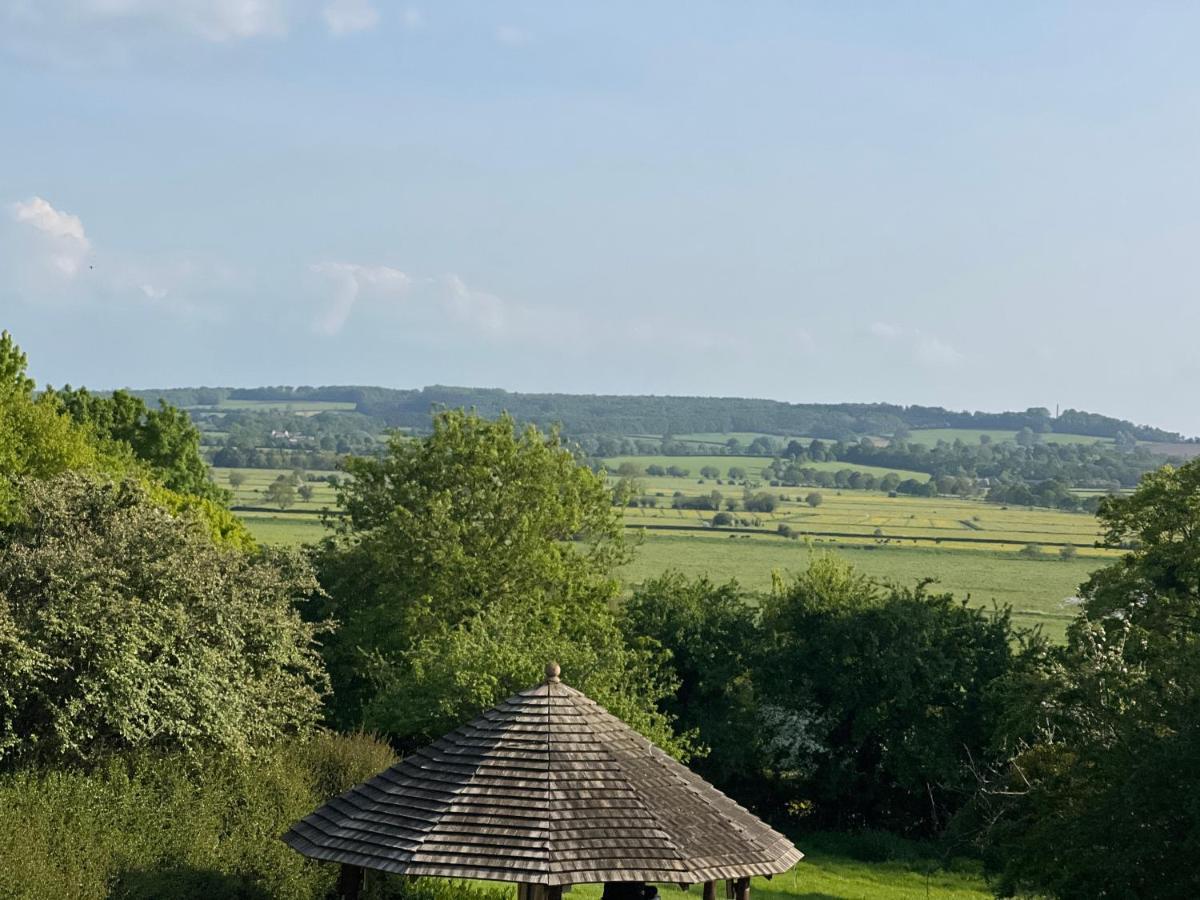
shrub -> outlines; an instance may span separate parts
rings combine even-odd
[[[247,554],[217,545],[195,517],[165,513],[137,482],[96,482],[79,474],[67,474],[48,481],[28,481],[21,486],[18,521],[0,532],[0,766],[29,761],[90,763],[108,753],[150,748],[167,751],[218,748],[240,753],[313,728],[319,716],[326,679],[313,643],[318,628],[299,619],[292,600],[313,590],[316,583],[306,562],[289,554]]]
[[[133,900],[169,897],[173,900],[211,900],[223,898],[319,900],[329,894],[337,875],[336,867],[308,861],[278,840],[289,825],[334,795],[384,769],[394,760],[388,745],[361,735],[320,734],[309,740],[282,742],[248,758],[212,753],[189,757],[143,753],[113,758],[92,771],[19,772],[0,777],[0,894],[14,900]]]

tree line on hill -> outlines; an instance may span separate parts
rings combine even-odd
[[[160,456],[142,459],[97,416],[78,418],[51,392],[35,395],[21,355],[5,335],[0,358],[0,804],[20,815],[0,817],[0,882],[29,897],[327,897],[333,873],[284,850],[275,837],[298,813],[538,679],[547,656],[560,659],[566,679],[745,803],[786,827],[884,828],[938,838],[952,852],[974,847],[1002,893],[1036,893],[1070,900],[1103,896],[1195,897],[1199,888],[1200,809],[1185,800],[1200,789],[1200,462],[1152,471],[1129,497],[1101,501],[1106,543],[1131,549],[1080,587],[1080,609],[1063,646],[1014,627],[1006,609],[980,610],[925,583],[882,584],[825,555],[760,596],[737,585],[664,573],[623,598],[617,572],[634,551],[603,477],[587,468],[557,434],[460,411],[440,412],[421,439],[392,438],[383,455],[347,458],[338,491],[344,513],[319,545],[297,552],[260,548],[224,516],[221,497],[181,494],[163,483],[177,467]],[[401,881],[372,884],[373,897],[428,897],[435,887]],[[199,450],[195,434],[173,446],[186,457]]]
[[[431,411],[440,408],[469,408],[490,419],[505,413],[524,423],[559,427],[570,436],[758,432],[781,435],[801,434],[836,440],[849,436],[890,435],[901,429],[947,428],[1070,433],[1113,439],[1123,432],[1143,441],[1180,441],[1179,434],[1094,413],[1068,409],[1056,417],[1042,407],[997,413],[953,411],[938,407],[876,403],[807,404],[745,398],[547,394],[531,394],[492,389],[434,385],[415,390],[354,386],[169,389],[139,392],[150,400],[164,399],[177,406],[205,405],[227,399],[287,402],[323,401],[352,402],[360,414],[381,419],[388,426],[427,430]]]

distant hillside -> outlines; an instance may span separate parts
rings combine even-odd
[[[134,392],[150,401],[160,397],[185,408],[212,407],[231,401],[316,402],[354,403],[356,411],[393,427],[426,429],[431,410],[440,407],[469,407],[491,417],[507,411],[519,420],[546,426],[557,423],[570,435],[603,434],[665,434],[755,432],[779,435],[802,435],[834,440],[866,435],[892,435],[897,429],[962,428],[1018,431],[1026,426],[1038,433],[1058,432],[1112,439],[1122,434],[1147,442],[1182,442],[1180,434],[1095,413],[1068,409],[1056,418],[1045,408],[1003,412],[953,411],[937,407],[884,404],[807,404],[745,398],[548,394],[517,393],[496,389],[435,386],[409,390],[367,386],[224,388],[180,388]]]

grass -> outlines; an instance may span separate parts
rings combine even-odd
[[[690,472],[689,478],[699,478],[700,470],[709,465],[719,469],[723,477],[730,467],[742,467],[752,479],[761,479],[762,470],[772,462],[772,458],[760,456],[709,455],[679,456],[655,455],[651,456],[621,456],[604,459],[609,472],[614,472],[623,462],[631,462],[642,470],[651,465],[659,465],[664,467],[677,466]],[[798,464],[803,468],[834,472],[846,470],[868,473],[881,477],[894,472],[903,479],[911,478],[924,482],[930,477],[927,473],[840,462],[817,462],[805,461]],[[670,479],[676,483],[686,479]]]
[[[267,487],[281,475],[288,476],[292,474],[292,469],[230,468],[211,468],[212,477],[218,485],[233,492],[233,506],[265,507],[270,505],[265,496]],[[314,490],[312,500],[305,501],[297,496],[295,505],[289,508],[293,511],[315,513],[326,507],[336,506],[336,494],[334,488],[326,482],[305,482]],[[236,472],[244,478],[244,482],[235,489],[230,485],[229,476]],[[310,475],[323,476],[335,473],[313,471]]]
[[[988,435],[994,443],[1014,442],[1017,430],[937,428],[930,429],[913,429],[905,442],[921,444],[928,446],[935,446],[939,440],[951,443],[958,438],[968,444],[979,444],[981,435]],[[1047,433],[1040,435],[1040,439],[1046,443],[1071,444],[1089,444],[1097,442],[1111,443],[1110,439],[1084,435],[1070,434]]]
[[[695,478],[701,465],[763,463],[756,457],[634,457],[640,463],[681,464],[693,469],[693,478],[638,478],[660,507],[625,510],[625,523],[645,535],[636,558],[621,574],[629,586],[673,568],[692,576],[703,574],[716,581],[736,579],[751,590],[768,590],[773,573],[805,567],[812,551],[835,550],[872,577],[910,585],[924,578],[936,578],[940,588],[983,605],[1012,605],[1016,622],[1025,625],[1041,624],[1051,636],[1060,637],[1074,614],[1072,599],[1089,574],[1115,557],[1115,552],[1095,548],[1098,526],[1093,516],[1051,510],[1000,506],[969,498],[889,496],[880,492],[819,489],[824,501],[814,509],[802,501],[812,488],[769,489],[785,500],[770,514],[737,513],[750,533],[709,528],[712,511],[670,509],[674,491],[696,496],[718,490],[727,498],[740,499],[743,486]],[[316,512],[337,501],[331,486],[314,482],[314,498],[286,510],[239,510],[253,536],[265,544],[296,545],[318,541],[325,533]],[[244,469],[245,482],[236,493],[235,506],[266,507],[264,488],[285,470]],[[783,525],[801,534],[801,540],[786,540],[775,533]],[[1060,559],[1057,548],[1069,544],[1077,548],[1076,559]],[[1020,552],[1032,543],[1044,548],[1042,558],[1030,558]],[[228,487],[228,470],[215,470],[217,482]]]
[[[674,534],[647,532],[635,558],[621,572],[623,580],[632,586],[672,568],[692,577],[704,575],[719,583],[733,579],[753,590],[770,590],[773,573],[786,574],[804,569],[813,553],[831,549],[868,575],[903,585],[912,585],[925,578],[937,578],[937,588],[971,600],[979,605],[1008,604],[1014,608],[1014,620],[1024,626],[1041,625],[1048,635],[1059,639],[1076,612],[1071,601],[1080,585],[1104,560],[1082,556],[1070,561],[1051,556],[1041,559],[1028,559],[1014,552],[819,542],[808,543],[764,535],[733,537],[721,532]]]
[[[1046,544],[1052,551],[1063,544],[1074,544],[1082,555],[1106,555],[1093,547],[1100,533],[1094,516],[1047,509],[1002,506],[971,498],[892,496],[879,492],[800,487],[767,489],[781,500],[774,513],[754,515],[755,527],[773,532],[782,524],[816,537],[856,541],[876,538],[876,530],[886,542],[919,545],[952,545],[986,550],[1003,549],[1017,550],[1029,543]],[[705,495],[716,489],[727,499],[740,499],[744,489],[740,485],[687,478],[638,478],[643,490],[658,503],[657,507],[626,510],[626,523],[650,528],[681,525],[704,526],[712,519],[712,511],[672,509],[674,491],[692,496]],[[803,499],[812,492],[821,494],[822,504],[811,508]],[[749,514],[737,513],[743,520]]]
[[[294,547],[306,543],[313,543],[321,539],[327,532],[318,516],[305,514],[240,512],[238,514],[254,538],[262,544]]]
[[[275,410],[301,414],[313,414],[324,411],[343,410],[356,410],[356,403],[348,401],[285,400],[224,399],[217,408],[225,410]]]

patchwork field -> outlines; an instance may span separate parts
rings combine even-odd
[[[653,456],[620,456],[604,459],[610,473],[615,472],[620,465],[627,462],[644,469],[651,465],[659,465],[665,468],[673,466],[689,471],[692,479],[700,478],[700,469],[710,466],[718,468],[724,477],[732,466],[743,468],[751,479],[759,480],[763,469],[773,461],[768,457],[723,455],[672,456],[657,455]],[[800,466],[821,471],[836,472],[842,470],[859,471],[880,477],[894,472],[903,479],[911,478],[923,482],[928,480],[929,474],[907,470],[840,462],[816,462],[804,461]],[[656,485],[677,485],[683,479],[671,478],[665,480],[648,478],[647,481]]]
[[[233,495],[232,507],[266,507],[277,508],[267,500],[266,489],[280,476],[288,477],[293,472],[289,469],[225,468],[212,468],[213,480],[221,487],[231,491]],[[312,488],[312,496],[308,501],[297,495],[295,504],[288,509],[294,512],[319,513],[323,508],[336,506],[336,496],[333,486],[323,481],[308,481],[307,477],[300,482]],[[236,487],[231,484],[230,477],[236,474],[244,481]],[[306,474],[321,477],[334,473],[322,472],[314,472]]]
[[[190,407],[199,410],[258,410],[262,411],[277,410],[302,415],[334,410],[351,411],[357,409],[354,402],[307,400],[264,400],[242,399],[225,399],[215,406]]]
[[[969,444],[979,444],[981,435],[986,435],[995,443],[1015,440],[1017,430],[937,428],[933,429],[913,429],[905,442],[934,446],[940,441],[951,443],[957,439]],[[1072,434],[1046,433],[1039,435],[1039,440],[1046,443],[1069,444],[1089,444],[1098,442],[1111,443],[1111,439],[1092,436]]]
[[[814,509],[802,501],[812,489],[777,489],[781,505],[772,513],[734,513],[744,523],[732,529],[711,527],[712,511],[671,509],[674,491],[697,496],[719,489],[729,498],[741,498],[742,487],[691,478],[639,479],[649,493],[659,493],[657,508],[626,509],[625,521],[638,545],[636,559],[621,572],[629,587],[672,569],[721,581],[735,579],[752,590],[769,590],[773,573],[785,574],[804,568],[814,552],[836,551],[867,574],[907,586],[926,578],[936,578],[938,588],[989,606],[994,603],[1011,605],[1020,625],[1041,625],[1052,636],[1060,637],[1074,613],[1073,599],[1088,574],[1117,555],[1094,547],[1098,534],[1093,516],[1040,509],[1006,508],[976,500],[952,498],[889,497],[881,492],[821,490],[823,502]],[[313,482],[314,497],[283,511],[269,507],[263,492],[283,470],[214,470],[216,481],[227,487],[229,473],[239,471],[246,479],[235,493],[238,512],[257,539],[267,544],[294,546],[317,541],[326,534],[318,512],[336,503],[332,486]],[[780,525],[794,530],[796,539],[779,536]],[[1066,544],[1075,548],[1067,559],[1059,554]]]

